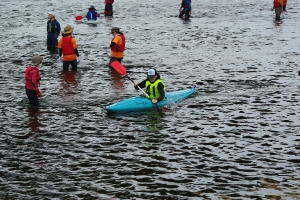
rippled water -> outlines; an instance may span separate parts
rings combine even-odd
[[[299,155],[300,151],[299,84],[299,17],[299,6],[296,1],[289,1],[282,25],[276,26],[273,21],[274,13],[270,11],[273,2],[265,0],[257,3],[244,0],[229,2],[217,0],[192,2],[193,9],[191,21],[186,22],[177,18],[180,1],[149,1],[117,0],[114,5],[115,15],[112,19],[102,17],[99,26],[92,26],[74,21],[76,15],[84,15],[91,3],[101,11],[105,5],[99,2],[67,1],[10,1],[4,0],[0,3],[1,74],[0,87],[1,91],[0,162],[0,199],[300,199]],[[109,31],[112,26],[119,26],[127,38],[127,48],[123,63],[129,76],[140,82],[149,67],[156,66],[167,86],[168,91],[183,89],[195,84],[199,90],[192,97],[164,112],[155,111],[117,115],[108,115],[103,111],[103,107],[122,99],[138,95],[129,80],[106,67],[109,60],[109,45],[111,38]],[[62,66],[46,51],[46,11],[56,11],[61,26],[75,25],[74,33],[82,59],[78,73],[62,72]],[[39,108],[30,107],[24,89],[24,71],[34,53],[44,56],[44,65],[41,69],[41,90],[44,94]]]

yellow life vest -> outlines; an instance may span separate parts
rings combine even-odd
[[[147,80],[145,85],[146,87],[146,93],[149,95],[150,99],[155,99],[159,98],[160,94],[158,90],[158,83],[162,83],[164,87],[164,91],[165,90],[165,86],[164,82],[160,79],[158,79],[153,83],[152,83],[148,80]]]

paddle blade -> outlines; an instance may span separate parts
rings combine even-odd
[[[117,61],[113,61],[111,64],[112,67],[119,73],[123,75],[126,75],[126,70],[124,66],[119,62]]]
[[[76,18],[75,16],[76,20],[82,20],[83,18],[83,16],[76,16]]]

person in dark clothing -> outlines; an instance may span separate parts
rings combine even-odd
[[[105,10],[104,15],[107,16],[113,16],[113,8],[112,4],[114,3],[114,0],[106,0],[104,1],[105,5]]]
[[[179,15],[180,18],[183,18],[183,14],[185,16],[184,18],[185,20],[189,20],[191,11],[191,0],[182,0],[181,6],[179,10],[180,14]]]
[[[57,51],[58,39],[61,29],[60,24],[56,19],[54,13],[50,12],[48,12],[48,19],[49,19],[47,23],[47,46],[48,52],[49,50],[51,54],[57,54]]]
[[[159,73],[157,73],[156,69],[155,69],[151,68],[153,69],[149,69],[147,73],[147,79],[139,83],[135,82],[134,81],[134,86],[137,91],[139,88],[146,88],[146,92],[153,104],[155,104],[165,99],[165,86],[164,82],[160,79],[160,77]]]

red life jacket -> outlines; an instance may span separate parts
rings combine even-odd
[[[63,37],[62,40],[62,51],[63,55],[70,55],[75,54],[73,46],[71,42],[72,37],[71,39],[71,37]]]
[[[29,66],[26,68],[25,75],[25,83],[27,86],[31,86],[35,87],[32,82],[32,78],[30,74],[30,73],[32,70],[36,70],[37,74],[37,84],[40,84],[40,80],[41,80],[39,69],[37,67],[33,67]]]
[[[113,51],[117,52],[121,52],[125,51],[125,36],[123,34],[119,34],[119,35],[122,39],[122,44],[120,45],[115,45],[110,49]],[[112,40],[113,42],[113,39]]]
[[[115,0],[106,0],[106,4],[112,4],[114,1]]]
[[[281,7],[281,5],[278,0],[274,0],[274,7]]]

